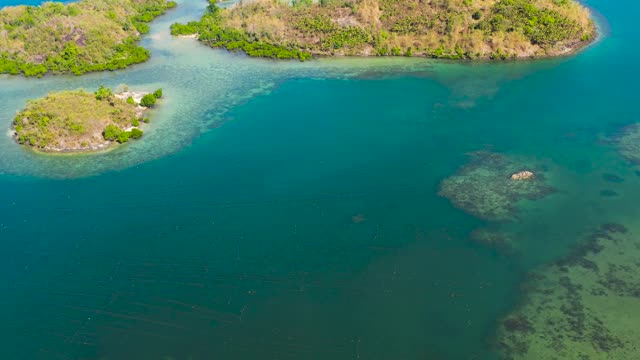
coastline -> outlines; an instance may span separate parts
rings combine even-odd
[[[171,24],[171,34],[177,37],[197,38],[202,43],[212,48],[222,48],[232,52],[244,52],[250,57],[260,57],[278,60],[296,59],[302,62],[319,58],[344,57],[419,57],[450,60],[508,60],[557,58],[575,54],[596,41],[600,36],[593,11],[579,2],[571,0],[570,6],[561,11],[558,4],[551,4],[553,8],[542,5],[527,7],[520,3],[498,2],[492,5],[488,14],[486,8],[450,8],[439,10],[442,14],[459,13],[474,19],[425,35],[423,20],[425,10],[388,7],[373,16],[376,25],[370,25],[372,21],[358,10],[320,5],[307,8],[299,5],[289,6],[263,1],[244,5],[240,3],[230,8],[217,7],[214,0],[199,21]],[[262,22],[274,21],[281,27],[260,30]],[[247,13],[256,13],[254,18],[243,20]],[[416,19],[401,16],[414,12]],[[246,26],[246,21],[256,22],[255,26]],[[344,22],[345,15],[351,22]],[[540,17],[548,20],[538,21]],[[436,25],[428,23],[429,28]]]
[[[592,17],[593,23],[593,36],[587,40],[579,40],[564,46],[564,48],[553,54],[539,55],[507,56],[503,58],[493,57],[490,55],[472,58],[455,58],[443,56],[439,57],[430,56],[424,52],[419,53],[415,53],[410,56],[402,55],[380,55],[376,54],[372,51],[368,51],[353,55],[348,55],[343,53],[337,54],[329,54],[309,52],[313,58],[304,61],[311,61],[321,59],[344,58],[360,58],[364,59],[375,58],[396,58],[400,57],[417,58],[463,62],[481,62],[488,61],[492,62],[507,61],[515,61],[538,60],[566,58],[578,54],[604,39],[604,33],[602,30],[602,24],[596,20],[604,17],[600,16],[598,17]],[[225,51],[231,53],[241,53],[250,58],[261,58],[274,61],[292,60],[294,59],[275,59],[251,56],[240,50],[236,49],[231,50],[224,47],[215,47],[208,44],[206,40],[200,40],[199,34],[191,34],[189,35],[174,35],[175,38],[184,39],[194,39],[208,47]],[[302,51],[294,48],[293,50]],[[593,8],[589,8],[591,12]]]
[[[147,62],[152,57],[150,50],[140,45],[151,29],[149,25],[175,8],[177,3],[170,0],[165,0],[161,10],[148,8],[134,9],[139,12],[126,20],[137,24],[134,31],[130,31],[130,27],[125,30],[131,33],[117,42],[110,48],[104,45],[107,52],[124,52],[114,57],[105,59],[101,62],[76,64],[75,67],[59,68],[52,67],[48,63],[50,57],[60,56],[59,52],[36,54],[41,60],[33,60],[33,53],[25,59],[17,57],[0,58],[0,75],[13,76],[19,75],[28,78],[41,78],[50,76],[71,75],[80,76],[86,74],[105,72],[112,72],[124,69]],[[77,45],[79,49],[87,48],[85,41],[85,32],[90,33],[93,25],[71,23],[74,31],[66,36],[73,36],[77,30],[81,37],[71,42],[66,42],[66,38],[53,38],[54,43],[62,41],[63,44],[71,43]],[[12,8],[33,8],[38,10],[48,5],[48,1],[41,1],[40,3],[31,5],[23,4],[0,6],[0,12]],[[80,14],[87,17],[92,16],[96,17],[95,23],[104,18],[100,18],[106,10],[92,9],[97,13]],[[60,2],[65,7],[72,6],[85,2],[78,0]],[[61,20],[53,16],[48,22],[53,22]],[[111,12],[106,15],[106,18],[117,21],[109,15],[115,13]],[[26,48],[31,44],[25,40],[25,44],[19,44]],[[41,26],[38,22],[34,27]],[[10,36],[13,40],[16,36]],[[140,17],[145,19],[139,21]]]

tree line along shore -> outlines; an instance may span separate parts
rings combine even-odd
[[[141,35],[150,32],[149,22],[176,6],[176,2],[163,0],[81,0],[68,4],[57,2],[47,2],[39,6],[25,6],[5,7],[0,10],[0,73],[41,77],[46,74],[61,74],[70,73],[78,75],[89,72],[120,69],[148,60],[150,52],[137,44]]]
[[[176,23],[171,28],[172,34],[179,36],[193,35],[208,46],[244,51],[248,56],[306,60],[316,56],[422,56],[451,59],[493,59],[551,57],[571,53],[591,42],[595,38],[596,30],[588,10],[573,0],[320,0],[316,2],[309,0],[294,0],[290,3],[278,0],[257,0],[239,3],[229,8],[220,8],[215,0],[211,1],[201,20],[184,24]]]

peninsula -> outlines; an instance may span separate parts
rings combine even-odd
[[[18,113],[13,122],[14,136],[17,142],[43,152],[88,152],[104,150],[114,143],[123,143],[131,139],[139,139],[143,134],[140,124],[150,122],[144,115],[145,111],[156,104],[157,99],[162,97],[162,90],[158,89],[153,93],[145,93],[123,92],[115,95],[110,88],[101,87],[94,94],[83,90],[51,93],[41,99],[29,101],[25,109]]]
[[[140,35],[149,32],[149,22],[177,4],[173,1],[159,0],[82,0],[74,3],[47,2],[39,6],[27,6],[5,7],[0,10],[0,73],[11,74],[21,74],[40,77],[48,73],[56,74],[71,73],[79,75],[87,72],[122,69],[130,65],[146,61],[150,55],[149,51],[137,45]]]
[[[200,21],[172,25],[172,35],[193,36],[210,46],[244,51],[248,56],[305,60],[315,56],[422,56],[453,59],[496,59],[558,56],[572,52],[589,43],[595,36],[595,27],[588,10],[573,0],[321,0],[317,2],[310,0],[295,0],[291,2],[276,0],[258,0],[239,3],[228,9],[218,7],[215,0],[210,0],[210,4]]]

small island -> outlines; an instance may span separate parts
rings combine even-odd
[[[270,0],[242,1],[228,9],[218,7],[215,0],[210,0],[210,4],[200,21],[171,25],[172,35],[195,37],[211,47],[240,50],[253,57],[306,60],[316,56],[422,56],[451,59],[498,59],[560,56],[574,52],[595,39],[596,29],[588,10],[573,0],[321,0],[317,2],[310,0],[296,0],[290,1]]]
[[[126,91],[115,95],[111,89],[101,86],[94,94],[83,90],[50,93],[44,98],[29,101],[25,109],[18,113],[13,122],[14,137],[18,143],[42,152],[57,153],[90,152],[105,150],[115,143],[124,143],[131,139],[137,139],[143,136],[141,125],[150,121],[144,115],[145,111],[155,105],[158,98],[162,98],[162,88],[152,93],[139,93]]]
[[[47,73],[56,74],[72,73],[77,75],[89,72],[121,69],[130,65],[146,61],[150,55],[149,51],[138,45],[140,35],[149,32],[149,22],[177,4],[173,1],[159,0],[83,0],[67,4],[56,2],[47,2],[39,6],[25,6],[5,7],[0,10],[0,73],[41,77]]]

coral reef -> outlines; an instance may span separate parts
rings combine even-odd
[[[470,159],[469,163],[460,168],[454,175],[442,181],[440,185],[439,195],[447,198],[457,207],[481,219],[493,221],[504,221],[513,220],[517,215],[518,210],[517,203],[522,200],[533,200],[542,198],[555,191],[552,187],[545,183],[542,169],[536,169],[529,164],[520,162],[503,155],[485,151],[470,153]],[[512,175],[523,172],[522,167],[535,169],[537,176],[527,176],[525,181],[512,179]]]
[[[636,164],[640,164],[640,123],[637,123],[624,127],[615,139],[615,143],[620,154],[626,159]]]
[[[565,360],[604,359],[637,359],[640,332],[635,321],[640,314],[640,242],[625,226],[617,224],[605,224],[590,233],[582,243],[572,251],[570,255],[533,273],[525,288],[527,301],[500,322],[498,337],[498,345],[504,358],[513,360],[528,359],[561,359]]]
[[[623,178],[618,175],[610,173],[604,173],[603,175],[602,173],[602,178],[606,181],[614,183],[620,183],[624,182],[624,178]]]
[[[494,227],[489,226],[489,227],[478,228],[470,234],[470,238],[477,243],[496,249],[499,253],[507,255],[512,255],[516,252],[515,239],[508,232],[502,231]]]

